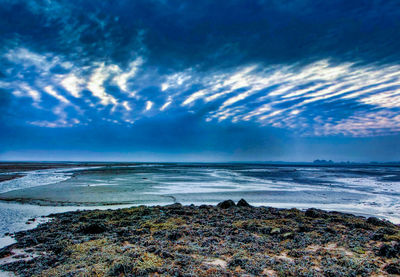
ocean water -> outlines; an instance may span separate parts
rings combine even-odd
[[[89,208],[112,208],[136,205],[163,205],[178,202],[185,204],[215,204],[223,200],[232,199],[236,201],[242,198],[246,199],[250,204],[286,208],[296,207],[302,209],[313,207],[329,210],[334,210],[368,216],[372,215],[390,220],[395,223],[400,224],[400,167],[391,166],[322,166],[300,165],[234,164],[141,164],[126,166],[115,164],[104,167],[97,167],[73,169],[53,169],[28,172],[25,177],[0,183],[0,199],[21,200],[28,204],[0,201],[0,237],[6,232],[14,232],[27,227],[25,221],[29,218],[46,215],[50,213]]]

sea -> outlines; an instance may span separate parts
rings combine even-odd
[[[240,163],[220,164],[192,163],[141,163],[125,165],[115,164],[85,167],[48,169],[23,172],[26,176],[0,183],[0,212],[0,248],[10,242],[8,234],[34,227],[36,224],[27,224],[29,219],[43,217],[52,213],[89,209],[111,209],[143,205],[166,205],[178,202],[187,205],[216,204],[221,201],[229,199],[236,201],[243,198],[253,206],[267,206],[279,208],[291,208],[306,209],[312,207],[332,211],[346,212],[362,216],[373,216],[389,220],[396,224],[400,224],[400,166],[386,166],[373,164],[355,165],[343,164],[325,165],[303,164],[265,164],[261,163],[245,164]]]

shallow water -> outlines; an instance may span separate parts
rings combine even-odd
[[[186,204],[214,204],[226,199],[238,200],[244,197],[250,204],[289,208],[293,207],[302,208],[315,207],[328,210],[334,210],[365,215],[373,215],[390,220],[395,223],[400,223],[400,168],[379,166],[337,166],[323,167],[299,165],[295,166],[251,164],[140,164],[132,166],[124,166],[112,165],[105,167],[70,169],[53,169],[30,172],[25,177],[0,183],[0,197],[10,199],[22,199],[29,202],[38,201],[46,206],[28,205],[0,202],[0,234],[21,230],[28,218],[91,206],[108,205],[144,205],[167,204],[177,201]],[[53,207],[61,203],[68,206],[62,207]]]

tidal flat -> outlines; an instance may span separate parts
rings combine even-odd
[[[383,276],[400,274],[400,226],[374,217],[369,218],[338,212],[328,212],[316,209],[300,210],[250,206],[244,199],[236,203],[228,199],[216,205],[184,206],[177,203],[166,206],[143,206],[113,210],[76,211],[50,215],[51,221],[39,225],[36,229],[16,233],[14,237],[17,242],[0,251],[1,260],[15,261],[7,264],[0,262],[0,270],[13,272],[20,276],[287,276]]]

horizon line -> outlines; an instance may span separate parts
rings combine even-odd
[[[202,164],[224,164],[235,163],[250,164],[254,163],[263,164],[309,164],[320,165],[343,164],[400,164],[400,160],[398,161],[368,161],[364,162],[350,161],[338,161],[319,159],[311,161],[258,161],[254,160],[232,161],[169,161],[127,161],[105,160],[0,160],[0,163],[58,163],[137,163],[141,164],[146,163],[157,163],[162,164],[169,163]]]

